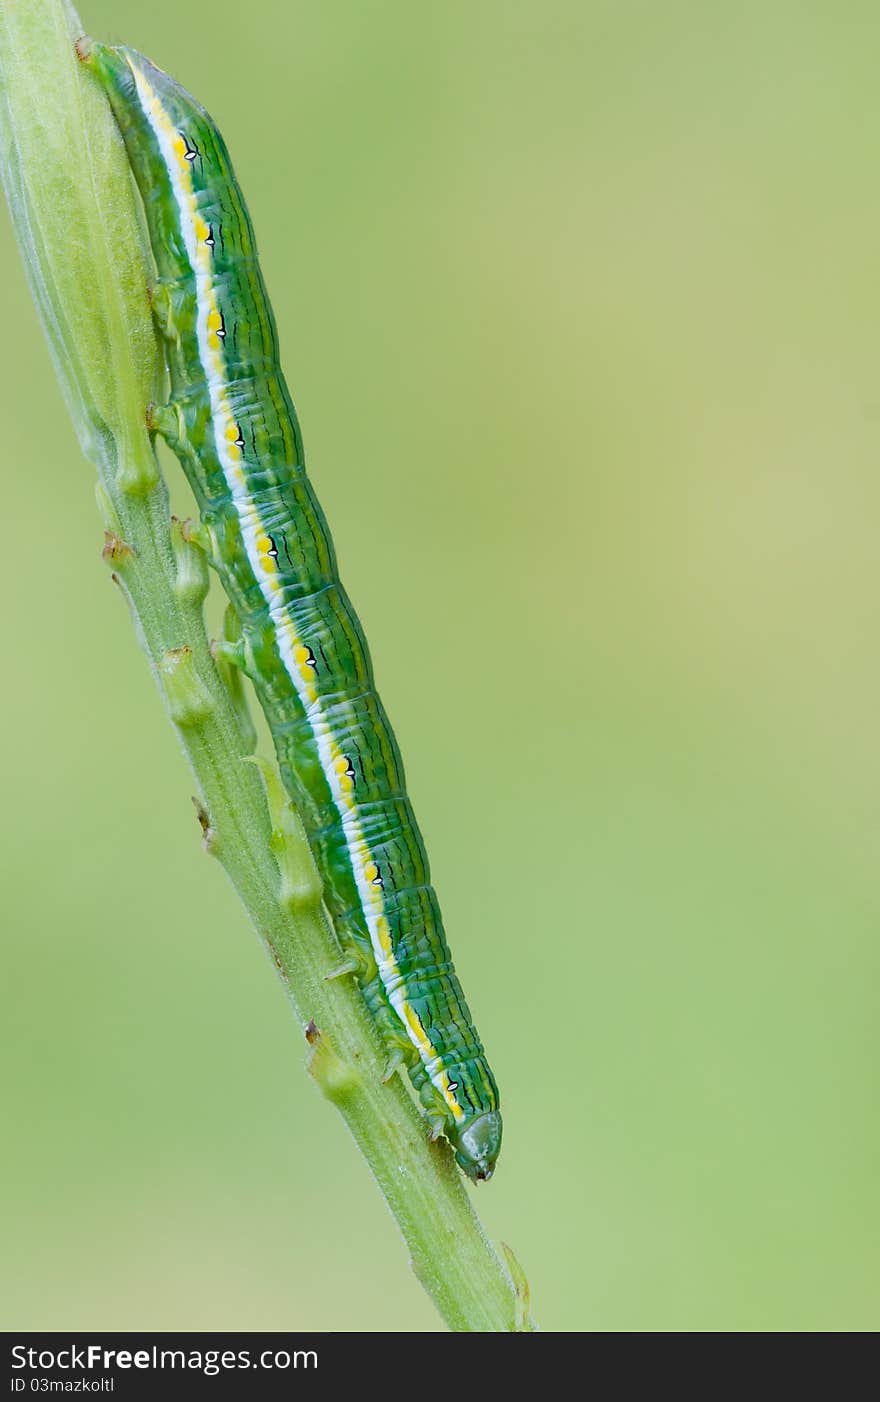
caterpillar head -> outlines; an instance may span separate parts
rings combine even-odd
[[[502,1118],[497,1109],[483,1113],[471,1120],[453,1136],[456,1162],[473,1182],[487,1181],[492,1177],[501,1146],[502,1130]]]

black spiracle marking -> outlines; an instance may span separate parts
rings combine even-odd
[[[179,129],[178,133],[184,143],[184,159],[191,164],[197,159],[201,159],[201,151],[197,143],[190,141],[185,131]]]

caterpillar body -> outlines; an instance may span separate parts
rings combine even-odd
[[[300,428],[279,364],[275,324],[257,259],[252,224],[221,136],[205,110],[171,78],[133,50],[88,43],[81,53],[104,87],[122,135],[142,201],[158,277],[152,298],[166,350],[171,398],[153,422],[180,458],[199,505],[211,559],[241,623],[241,638],[233,658],[249,675],[268,719],[285,788],[303,816],[336,929],[389,1052],[389,1066],[406,1065],[435,1132],[446,1133],[461,1167],[473,1181],[490,1179],[499,1153],[502,1127],[498,1092],[450,958],[424,847],[407,795],[399,749],[376,690],[362,629],[340,582],[329,529],[306,475]]]

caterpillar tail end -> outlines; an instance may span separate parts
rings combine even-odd
[[[452,1140],[457,1164],[472,1182],[489,1181],[494,1173],[501,1146],[502,1132],[502,1118],[499,1111],[493,1110],[479,1115],[458,1131]]]
[[[87,67],[94,68],[107,46],[85,34],[76,39],[74,47],[78,58]]]
[[[78,59],[85,67],[93,72],[108,92],[112,92],[124,78],[130,79],[128,67],[119,50],[83,34],[75,43],[75,48]]]

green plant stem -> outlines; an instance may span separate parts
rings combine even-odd
[[[297,816],[284,798],[274,766],[249,763],[250,729],[239,698],[214,662],[202,615],[208,575],[201,553],[180,525],[170,523],[167,494],[145,423],[160,364],[148,308],[146,253],[125,159],[107,105],[75,58],[73,40],[83,31],[65,0],[0,0],[0,136],[4,182],[26,267],[66,398],[85,451],[99,471],[99,495],[106,531],[105,556],[131,607],[136,626],[195,777],[205,844],[224,866],[280,975],[307,1042],[307,1066],[323,1093],[338,1107],[362,1152],[407,1243],[416,1275],[452,1330],[503,1331],[531,1326],[523,1316],[524,1284],[514,1283],[482,1229],[445,1140],[431,1145],[412,1097],[399,1075],[382,1084],[383,1050],[354,980],[326,976],[342,959],[321,902],[320,883]]]

